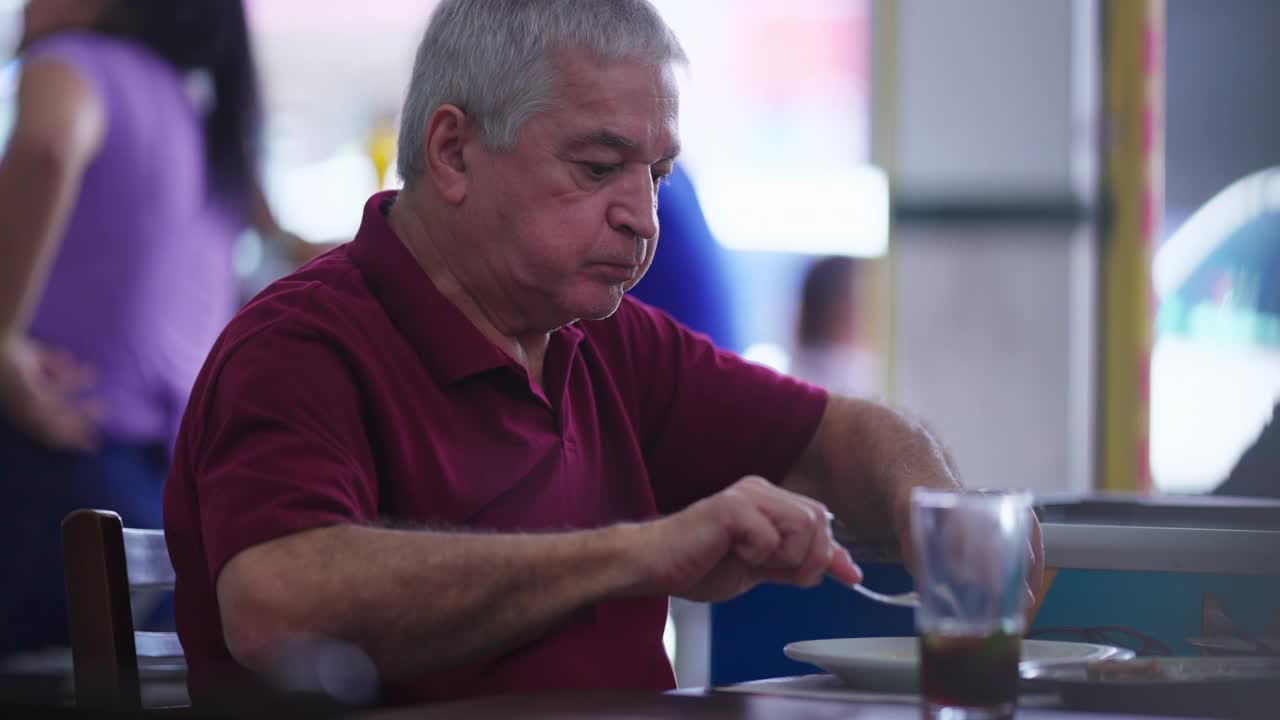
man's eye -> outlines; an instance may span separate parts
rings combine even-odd
[[[598,180],[602,180],[608,177],[616,171],[617,166],[615,165],[588,163],[584,163],[588,175],[593,179]]]
[[[653,173],[653,182],[655,187],[659,187],[670,184],[670,177],[669,173]]]

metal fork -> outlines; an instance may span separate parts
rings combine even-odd
[[[870,589],[860,584],[853,584],[847,586],[869,599],[884,604],[899,607],[916,608],[920,606],[919,593],[914,591],[897,594],[885,594]]]
[[[878,592],[859,584],[848,585],[842,581],[837,581],[873,601],[892,606],[910,608],[918,608],[920,604],[918,592],[914,591],[896,594],[887,594]],[[842,521],[837,518],[828,510],[827,517],[832,526],[841,530],[848,530]]]

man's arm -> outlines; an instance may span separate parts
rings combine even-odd
[[[292,635],[320,636],[354,643],[368,654],[386,678],[428,672],[499,654],[546,633],[576,610],[612,595],[676,595],[701,600],[727,599],[764,580],[811,586],[829,572],[850,583],[861,577],[845,551],[831,540],[824,506],[755,478],[746,478],[725,491],[660,520],[575,532],[517,535],[380,529],[347,525],[310,530],[251,547],[231,558],[218,578],[217,592],[226,641],[235,659],[250,669],[270,673],[275,649]]]
[[[820,500],[829,506],[842,523],[858,531],[859,536],[871,540],[893,541],[904,536],[909,523],[910,490],[916,486],[955,488],[962,487],[945,450],[926,429],[887,407],[871,401],[844,397],[832,394],[813,439],[792,471],[783,482],[784,487]]]
[[[449,667],[508,649],[534,638],[572,611],[600,597],[624,591],[639,581],[623,547],[625,532],[615,529],[541,535],[492,535],[337,526],[303,532],[250,548],[231,559],[219,577],[217,591],[226,640],[234,657],[248,668],[269,672],[275,647],[292,634],[326,636],[356,643],[390,676]]]
[[[910,496],[912,487],[962,488],[949,454],[925,427],[877,402],[831,395],[812,441],[783,483],[784,488],[812,497],[830,506],[841,523],[866,540],[896,542],[910,564]],[[1043,548],[1038,524],[1034,523],[1030,551],[1033,555],[1028,585],[1039,594],[1043,575]]]

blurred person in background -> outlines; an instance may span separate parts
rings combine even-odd
[[[1251,446],[1245,450],[1237,461],[1228,477],[1214,490],[1214,494],[1243,497],[1280,498],[1280,402],[1276,403],[1272,416]]]
[[[118,511],[128,526],[159,528],[161,524],[161,489],[177,427],[193,380],[213,340],[235,310],[238,294],[232,262],[232,242],[251,224],[265,235],[301,242],[278,229],[260,193],[255,167],[261,111],[242,0],[30,0],[25,9],[16,123],[0,167],[0,490],[8,518],[0,526],[0,576],[9,579],[0,593],[0,655],[68,643],[58,524],[67,512],[84,506]]]
[[[708,335],[716,345],[726,350],[741,351],[734,315],[732,294],[726,271],[724,255],[709,227],[702,210],[692,181],[680,165],[676,165],[663,188],[657,213],[663,252],[655,256],[643,279],[630,293],[632,297],[664,310],[689,328]]]
[[[860,266],[852,257],[835,256],[816,260],[805,273],[802,286],[795,348],[791,368],[791,375],[839,393],[856,396],[875,395],[877,386],[875,358],[864,346],[858,308]]]

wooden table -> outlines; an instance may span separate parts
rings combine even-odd
[[[449,719],[484,720],[488,718],[585,718],[628,720],[691,718],[698,720],[872,720],[920,720],[920,707],[911,704],[848,701],[753,694],[698,691],[674,694],[628,692],[499,697],[477,699],[439,705],[418,706],[379,711],[357,716],[362,720],[424,720]],[[1116,720],[1154,717],[1127,715],[1102,715],[1040,709],[1019,709],[1017,720]]]

